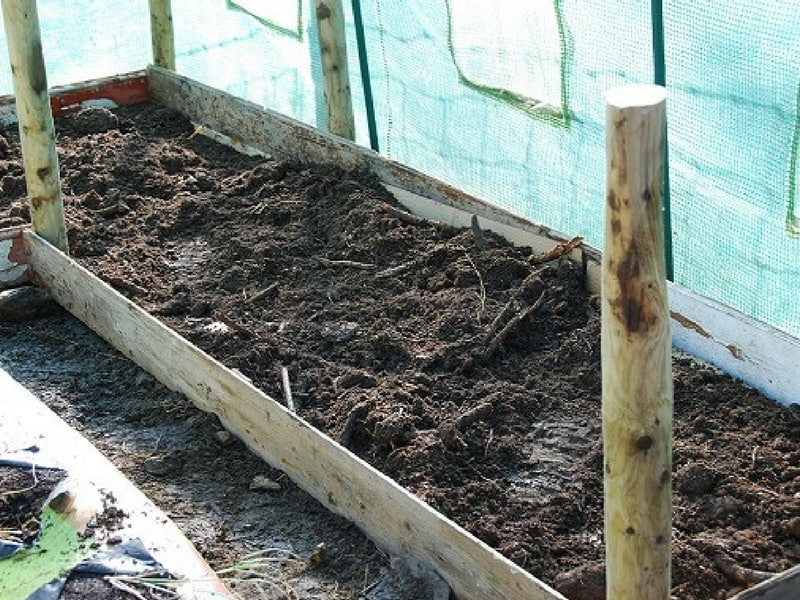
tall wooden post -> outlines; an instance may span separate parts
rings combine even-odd
[[[49,98],[46,71],[43,57],[37,9],[35,0],[1,0],[14,88],[26,183],[33,230],[64,252],[68,252],[68,245],[53,121]]]
[[[670,596],[672,401],[671,346],[666,280],[662,207],[666,125],[665,88],[648,84],[615,89],[606,95],[607,171],[602,296],[602,419],[604,443],[606,574],[608,600],[668,600]]]
[[[342,0],[316,0],[316,18],[318,30],[328,118],[328,128],[330,132],[351,140],[355,140],[355,128],[348,68]]]
[[[43,57],[37,9],[35,0],[2,0],[2,8],[13,80],[25,175],[33,230],[64,252],[68,252],[68,245],[52,114],[49,99],[46,71]]]
[[[173,24],[170,0],[149,0],[151,23],[151,39],[154,65],[175,71],[176,65]]]

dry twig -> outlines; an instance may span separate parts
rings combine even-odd
[[[385,203],[383,207],[384,211],[403,222],[414,225],[421,225],[431,223],[426,219],[422,218]]]
[[[510,319],[503,328],[495,334],[489,342],[488,346],[481,356],[481,361],[485,362],[489,360],[499,348],[508,338],[512,334],[522,321],[540,309],[544,302],[545,292],[543,289],[541,294],[533,304],[525,308]]]
[[[776,575],[775,573],[767,572],[744,567],[735,563],[735,561],[725,554],[720,551],[715,554],[713,559],[715,564],[728,579],[739,585],[747,586],[763,582],[771,578]]]
[[[287,367],[281,365],[281,376],[285,400],[287,406],[290,411],[295,412],[296,410],[291,390],[290,383],[289,375]]]
[[[277,293],[279,286],[279,282],[274,282],[262,290],[261,290],[252,295],[248,300],[250,302],[256,302]]]
[[[347,267],[365,270],[373,270],[377,268],[377,266],[373,264],[349,260],[333,260],[322,257],[316,257],[317,261],[326,266],[337,267]]]
[[[539,264],[549,262],[569,253],[583,242],[583,237],[575,237],[570,240],[558,243],[555,247],[548,251],[530,258],[533,264]]]
[[[480,306],[476,316],[479,323],[481,322],[484,313],[487,294],[482,276],[475,263],[465,249],[464,250],[466,257],[478,278],[479,286],[479,290],[477,293],[479,300]]]
[[[222,315],[215,313],[214,315],[214,319],[222,323],[234,331],[247,337],[256,337],[255,333],[248,328],[233,321]]]

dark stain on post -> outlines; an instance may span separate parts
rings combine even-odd
[[[607,196],[607,201],[610,208],[615,211],[619,209],[619,202],[614,191],[610,189]]]
[[[650,435],[645,434],[638,437],[636,441],[637,450],[645,452],[650,449],[653,445],[654,441]]]
[[[620,299],[623,320],[628,331],[634,333],[638,331],[641,323],[641,306],[637,299],[628,297],[624,297]]]
[[[31,48],[31,54],[29,58],[30,64],[30,82],[33,90],[39,94],[47,93],[47,82],[46,71],[43,56],[41,41],[36,41]]]
[[[658,317],[649,306],[646,296],[647,284],[641,281],[640,254],[637,243],[634,239],[623,254],[622,261],[615,270],[609,266],[609,272],[616,276],[619,283],[619,295],[609,300],[617,318],[621,320],[626,330],[630,333],[643,333],[656,322]]]
[[[654,542],[658,545],[662,545],[666,543],[666,538],[667,537],[662,534],[658,534]]]
[[[31,205],[34,210],[38,210],[46,203],[46,199],[41,197],[36,196],[38,197],[32,197],[30,200]]]
[[[323,2],[318,5],[317,10],[317,19],[322,20],[329,19],[331,15],[331,11],[329,7]]]
[[[662,487],[666,486],[670,481],[670,475],[669,471],[665,470],[664,469],[661,474],[659,482],[661,486]]]
[[[650,191],[647,187],[642,194],[642,198],[645,203],[649,203],[652,199],[652,196]]]
[[[611,228],[613,235],[617,236],[621,233],[621,229],[622,229],[621,223],[619,219],[613,218],[611,221]]]
[[[620,283],[624,285],[639,278],[640,273],[639,256],[638,247],[635,242],[632,242],[623,260],[618,269],[617,273]]]
[[[625,533],[628,535],[635,535],[635,529],[631,526],[630,525],[626,528]]]
[[[51,167],[47,166],[49,167],[44,167],[37,169],[36,173],[40,180],[44,181],[51,173],[52,171]]]
[[[640,273],[638,250],[636,244],[632,243],[619,266],[616,273],[620,284],[620,297],[616,300],[616,304],[620,310],[620,316],[627,330],[631,332],[636,332],[640,329],[642,307],[637,294],[637,284]]]

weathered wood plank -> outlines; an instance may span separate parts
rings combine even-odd
[[[24,234],[32,270],[40,284],[47,288],[59,302],[119,350],[172,389],[185,393],[200,409],[215,413],[229,430],[243,440],[254,452],[275,467],[284,470],[294,481],[331,510],[354,522],[380,546],[397,555],[408,556],[434,568],[451,586],[461,600],[495,598],[510,600],[555,600],[562,596],[443,516],[290,411],[178,335],[30,231]]]
[[[672,322],[672,337],[674,347],[708,362],[746,383],[766,396],[786,405],[800,403],[800,379],[797,368],[800,363],[800,339],[791,336],[767,324],[685,288],[670,283],[668,287]]]
[[[147,72],[139,71],[60,86],[56,86],[50,89],[50,106],[54,117],[76,112],[89,106],[104,106],[109,108],[141,102],[149,100]],[[9,125],[17,122],[17,108],[14,95],[0,96],[0,124]]]

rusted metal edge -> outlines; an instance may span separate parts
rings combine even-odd
[[[60,86],[54,86],[50,91],[50,101],[52,113],[54,117],[76,112],[87,106],[96,105],[111,107],[138,103],[150,100],[149,87],[149,81],[145,70],[137,71]],[[16,121],[15,95],[0,96],[0,122],[7,124]]]

